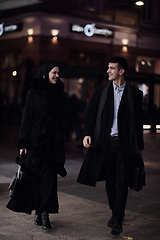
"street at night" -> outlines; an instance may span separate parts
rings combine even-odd
[[[126,209],[126,215],[123,224],[123,231],[121,235],[117,237],[110,234],[110,228],[107,227],[107,223],[111,215],[106,195],[104,182],[98,182],[95,188],[82,185],[76,182],[76,179],[85,154],[85,149],[81,150],[77,148],[77,141],[73,141],[73,140],[66,142],[66,167],[68,174],[65,178],[59,177],[58,180],[58,192],[60,208],[59,210],[59,214],[51,214],[50,218],[52,229],[45,231],[40,227],[34,225],[34,212],[31,216],[23,213],[16,213],[7,209],[6,206],[9,200],[9,192],[7,188],[12,177],[17,169],[17,165],[13,162],[18,152],[14,146],[1,145],[0,154],[0,209],[1,213],[0,228],[0,239],[5,240],[48,239],[81,240],[106,240],[115,239],[158,240],[160,235],[160,201],[159,203],[160,195],[160,164],[159,160],[160,152],[160,134],[146,132],[144,135],[145,147],[144,154],[144,158],[146,173],[146,185],[140,193],[129,189],[129,194]]]

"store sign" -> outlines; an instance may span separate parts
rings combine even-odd
[[[92,24],[88,24],[84,26],[79,25],[75,24],[71,24],[71,30],[72,32],[83,33],[88,37],[92,37],[94,35],[102,36],[107,37],[114,37],[114,31],[106,28],[97,28],[95,24],[93,22]]]
[[[0,26],[0,36],[6,33],[8,33],[20,31],[22,30],[22,23],[14,24],[6,25],[3,23],[1,23]]]

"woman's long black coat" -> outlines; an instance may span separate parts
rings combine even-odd
[[[58,212],[57,185],[57,174],[64,176],[66,175],[66,171],[64,167],[65,161],[64,138],[67,120],[66,105],[66,95],[63,90],[64,86],[60,78],[57,83],[56,90],[53,85],[51,89],[46,88],[37,76],[33,82],[32,88],[29,91],[27,97],[21,125],[19,139],[16,146],[20,149],[27,148],[27,154],[25,164],[22,168],[24,171],[20,195],[15,199],[11,199],[7,206],[11,210],[19,212],[24,212],[29,214],[36,208],[35,203],[36,194],[43,194],[42,195],[45,202],[49,203],[46,210],[51,213]],[[40,182],[41,188],[37,193],[37,183]],[[49,193],[52,199],[46,199]],[[44,178],[45,185],[42,183]]]
[[[59,78],[58,85],[55,91],[50,91],[44,87],[41,83],[37,77],[33,83],[33,87],[29,91],[27,97],[21,126],[19,139],[16,146],[20,149],[27,148],[28,150],[28,154],[26,166],[33,171],[33,165],[38,168],[42,166],[43,164],[49,167],[56,168],[56,172],[63,175],[63,169],[65,161],[64,141],[64,137],[66,129],[67,118],[66,107],[66,95],[63,89],[64,85]]]
[[[107,145],[109,141],[109,138],[113,120],[114,109],[114,105],[113,86],[111,81],[109,87],[107,99],[102,113],[100,125],[101,132],[100,137],[100,144],[98,148],[93,147],[89,148],[80,171],[77,181],[81,183],[86,185],[95,186],[97,181],[105,180],[103,173],[102,165],[104,160],[107,149]],[[118,114],[118,125],[119,139],[123,155],[127,178],[129,187],[133,189],[134,169],[136,164],[136,153],[134,153],[132,147],[134,144],[131,137],[131,119],[128,100],[128,89],[129,88],[125,87],[120,104]],[[84,130],[84,136],[90,136],[93,141],[97,114],[99,106],[102,93],[104,86],[99,86],[95,91],[91,99],[86,112]],[[136,137],[137,144],[139,149],[144,149],[143,140],[143,116],[142,103],[143,95],[141,91],[134,87],[130,85],[132,89],[133,102],[134,108],[135,121],[136,125],[135,127]]]

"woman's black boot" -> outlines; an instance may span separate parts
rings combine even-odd
[[[35,217],[34,221],[35,225],[40,226],[42,226],[42,219],[41,214],[36,214]]]
[[[51,229],[51,224],[50,223],[49,216],[48,212],[44,211],[42,213],[42,223],[43,229]]]

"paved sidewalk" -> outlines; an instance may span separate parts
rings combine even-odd
[[[114,239],[153,240],[160,240],[160,153],[160,134],[154,134],[144,133],[145,143],[144,159],[146,168],[146,178],[147,186],[140,192],[129,191],[128,200],[126,210],[126,216],[123,225],[123,233],[118,237],[110,235],[110,230],[107,226],[107,222],[110,217],[110,212],[106,195],[105,190],[104,182],[98,182],[96,188],[81,185],[75,181],[76,179],[84,157],[85,149],[79,150],[76,142],[67,142],[66,145],[67,157],[66,166],[68,173],[67,177],[63,178],[59,177],[58,186],[58,191],[60,207],[59,214],[54,215],[50,215],[52,229],[48,231],[43,230],[42,227],[38,227],[33,224],[34,214],[28,215],[21,213],[15,213],[9,210],[5,207],[9,199],[9,195],[7,188],[11,178],[16,171],[17,167],[13,160],[17,154],[17,150],[13,147],[0,145],[0,232],[0,240],[43,240],[55,239],[62,240],[110,240]]]

